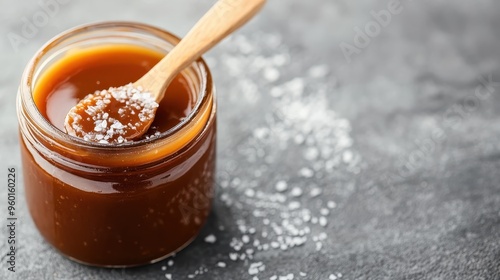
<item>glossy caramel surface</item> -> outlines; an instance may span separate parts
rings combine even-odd
[[[35,85],[33,97],[38,108],[42,115],[60,130],[64,131],[64,119],[71,108],[87,95],[96,91],[124,85],[137,80],[143,75],[162,58],[163,54],[142,47],[130,45],[111,45],[72,51],[56,62],[47,69]],[[191,112],[195,102],[189,90],[188,83],[183,76],[179,75],[171,82],[157,111],[155,120],[144,137],[149,137],[158,132],[164,132],[176,125]]]

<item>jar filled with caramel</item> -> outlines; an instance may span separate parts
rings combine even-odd
[[[17,103],[24,184],[28,207],[34,222],[45,240],[67,257],[85,264],[115,267],[140,265],[158,261],[180,250],[195,238],[209,215],[214,188],[216,136],[216,107],[215,94],[209,69],[201,58],[179,74],[169,86],[157,111],[155,119],[148,132],[139,140],[117,144],[102,144],[67,135],[64,130],[64,119],[67,112],[85,96],[96,91],[133,82],[143,75],[179,42],[178,38],[163,30],[143,24],[126,22],[105,22],[78,27],[57,36],[39,50],[26,67],[19,89]]]

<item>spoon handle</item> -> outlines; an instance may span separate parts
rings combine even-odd
[[[134,84],[139,85],[156,95],[155,100],[161,100],[163,96],[165,88],[170,82],[181,70],[185,68],[223,39],[251,19],[262,7],[267,0],[219,0],[195,25],[173,50],[170,52],[144,76]]]

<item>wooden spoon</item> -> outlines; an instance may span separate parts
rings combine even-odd
[[[164,95],[166,88],[176,75],[223,39],[252,18],[265,4],[266,0],[219,0],[196,24],[182,40],[159,62],[147,73],[135,82],[121,87],[100,91],[88,95],[70,110],[65,120],[65,127],[68,134],[83,138],[88,141],[103,143],[121,143],[140,138],[149,128],[154,119],[157,107]]]

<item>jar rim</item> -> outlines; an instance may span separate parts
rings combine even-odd
[[[197,100],[190,113],[175,126],[157,136],[137,141],[133,141],[112,145],[86,141],[84,139],[70,135],[59,129],[43,116],[34,102],[33,93],[35,82],[35,74],[42,59],[50,50],[70,39],[71,37],[84,32],[95,31],[109,29],[135,31],[139,31],[165,41],[175,46],[180,41],[179,37],[169,32],[158,27],[143,23],[130,21],[101,21],[99,22],[89,23],[77,26],[67,30],[55,36],[42,46],[29,61],[22,76],[20,89],[20,102],[25,102],[26,107],[30,108],[27,113],[36,123],[43,130],[60,143],[67,143],[76,147],[99,151],[105,150],[109,152],[118,151],[137,148],[167,140],[186,128],[201,112],[211,100],[211,92],[213,88],[213,83],[210,71],[205,61],[200,57],[188,68],[193,67],[202,72],[199,74],[200,84]]]

